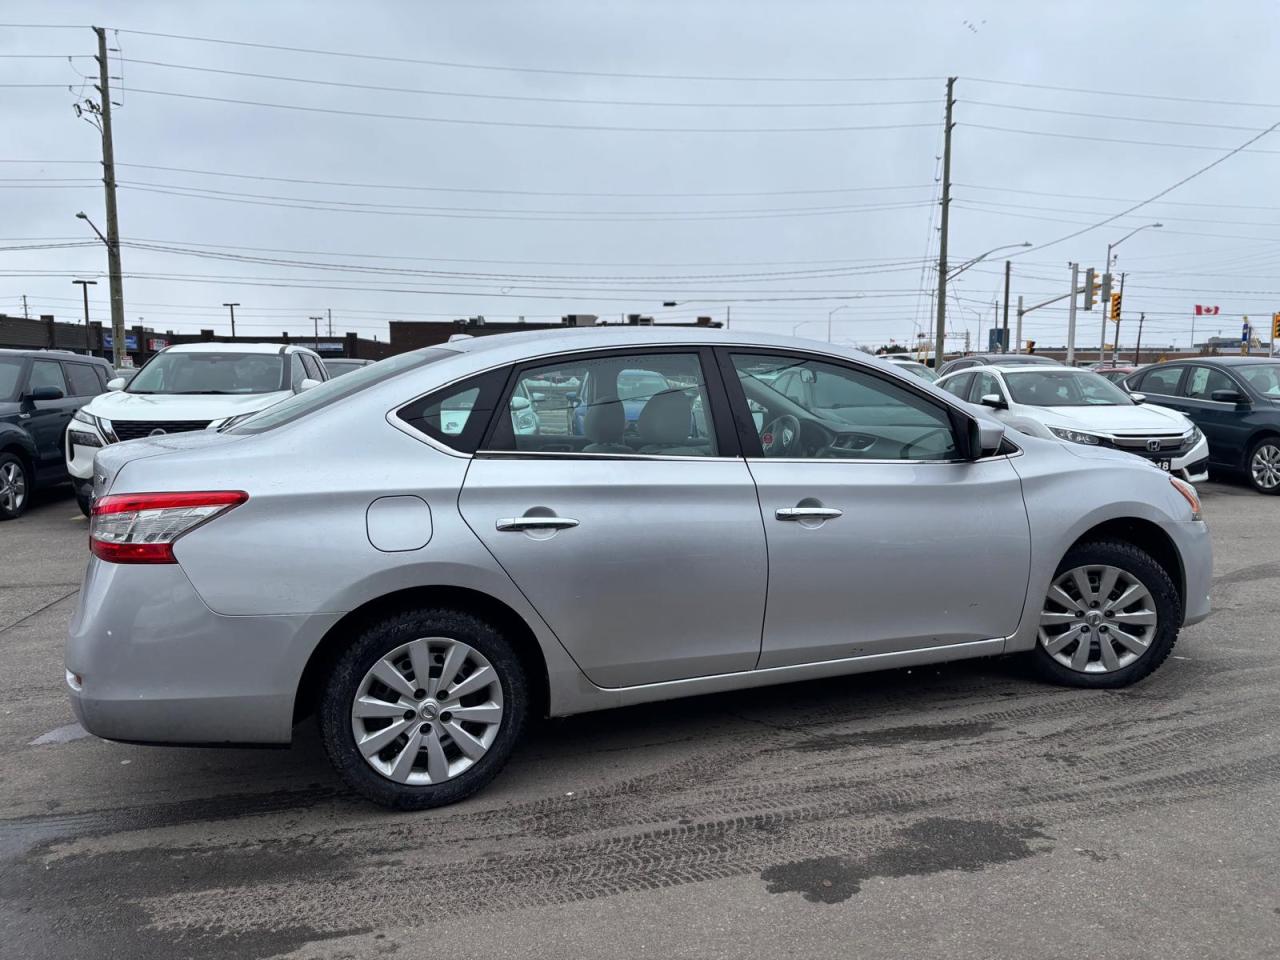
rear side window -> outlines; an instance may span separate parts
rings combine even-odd
[[[409,404],[398,411],[397,416],[405,423],[436,441],[462,453],[474,453],[484,435],[508,376],[509,368],[501,368],[451,385]],[[352,374],[340,379],[344,381],[359,374]]]
[[[972,382],[974,374],[970,373],[966,373],[950,378],[944,383],[938,384],[941,388],[958,397],[963,398],[967,396],[969,387]]]
[[[1191,367],[1183,387],[1182,394],[1189,398],[1201,400],[1211,400],[1213,391],[1226,390],[1238,390],[1237,385],[1224,373],[1219,370],[1201,366]]]
[[[307,373],[302,363],[301,355],[296,353],[291,356],[290,368],[291,386],[295,391],[299,389],[301,384],[302,380],[307,378]]]
[[[326,378],[317,360],[309,354],[300,354],[301,360],[308,378],[323,382]]]
[[[70,385],[70,395],[78,397],[95,396],[102,391],[102,386],[93,366],[82,363],[69,362],[62,364]]]
[[[1172,396],[1177,394],[1177,387],[1184,368],[1180,367],[1159,367],[1148,371],[1136,380],[1137,391]]]

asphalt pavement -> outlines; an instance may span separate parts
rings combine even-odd
[[[1213,615],[1184,633],[1171,659],[1147,682],[1117,693],[1068,690],[1039,684],[1014,661],[991,660],[776,687],[542,722],[491,788],[460,806],[425,813],[390,814],[350,796],[330,772],[310,725],[287,750],[149,748],[103,742],[76,727],[63,691],[63,641],[85,559],[86,526],[70,496],[47,497],[19,521],[0,524],[0,955],[17,958],[239,958],[597,957],[1097,958],[1273,958],[1280,955],[1280,589],[1280,502],[1229,482],[1200,485],[1217,555]]]

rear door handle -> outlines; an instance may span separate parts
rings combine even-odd
[[[504,518],[496,520],[496,530],[501,531],[553,530],[573,528],[579,525],[579,520],[563,517],[524,516],[512,518]]]
[[[810,519],[833,519],[841,517],[843,513],[841,509],[829,507],[790,507],[776,509],[775,518],[784,521],[796,521]]]

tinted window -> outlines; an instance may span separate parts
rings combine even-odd
[[[79,397],[94,396],[102,392],[102,386],[94,368],[87,364],[68,362],[63,364],[64,370],[71,387],[70,395]]]
[[[57,361],[47,360],[33,360],[28,377],[28,392],[41,387],[54,387],[62,391],[64,395],[68,394],[68,388],[62,372],[61,366]]]
[[[954,376],[939,384],[941,388],[954,395],[962,398],[967,396],[969,386],[973,378],[973,373],[967,373]]]
[[[307,373],[305,368],[302,363],[301,355],[295,353],[290,356],[289,364],[290,374],[290,385],[293,390],[298,390],[303,379],[307,378]]]
[[[1103,377],[1090,371],[1078,370],[1041,370],[1029,369],[1025,371],[1007,372],[1004,377],[1014,401],[1021,404],[1046,407],[1065,406],[1130,406],[1133,402],[1127,393]]]
[[[22,373],[24,362],[21,358],[10,357],[8,358],[0,358],[0,401],[15,399],[18,391],[19,379]]]
[[[403,408],[398,414],[404,421],[433,439],[463,453],[473,453],[477,448],[486,430],[509,372],[506,368],[476,376],[444,388]]]
[[[1238,390],[1237,386],[1228,375],[1217,369],[1201,366],[1195,366],[1190,368],[1182,389],[1182,395],[1190,398],[1202,400],[1210,400],[1213,392],[1220,390]]]
[[[323,382],[326,378],[317,359],[309,354],[300,354],[300,356],[308,378]]]
[[[506,414],[496,422],[489,450],[553,453],[698,457],[718,455],[718,445],[710,419],[706,385],[699,357],[691,353],[663,353],[648,355],[598,355],[520,370],[509,397]]]
[[[1241,375],[1256,392],[1268,397],[1280,397],[1280,364],[1269,364],[1250,364],[1237,368]]]
[[[958,454],[949,414],[944,407],[893,382],[856,369],[805,358],[779,355],[732,354],[732,361],[748,400],[763,407],[763,423],[757,427],[763,455],[787,458],[906,460],[955,459]],[[773,387],[779,371],[795,371],[810,387],[811,400],[797,404]]]
[[[1139,392],[1168,395],[1172,396],[1177,394],[1177,387],[1184,368],[1180,366],[1157,367],[1150,370],[1136,379],[1134,388]]]
[[[435,362],[457,355],[456,351],[433,348],[397,355],[378,364],[365,367],[339,379],[332,379],[313,389],[286,399],[228,429],[229,433],[242,434],[260,433],[294,421],[384,381]]]
[[[155,355],[129,382],[127,392],[134,394],[248,394],[274,392],[282,389],[282,357],[275,353],[211,352],[166,352]]]

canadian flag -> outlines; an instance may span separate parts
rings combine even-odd
[[[1195,307],[1195,313],[1197,316],[1206,315],[1218,315],[1220,311],[1220,307],[1216,305],[1210,306],[1197,304]]]

